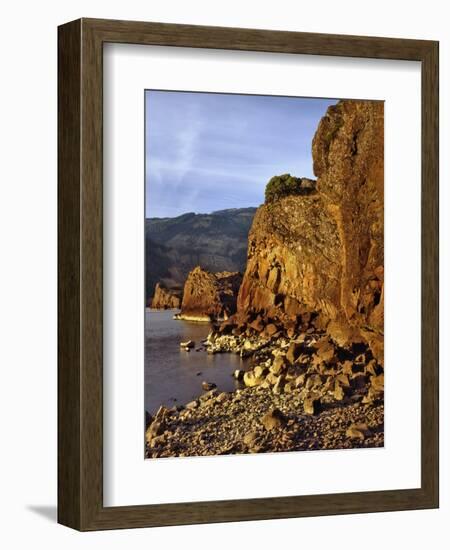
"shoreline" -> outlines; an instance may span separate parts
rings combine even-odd
[[[211,323],[213,322],[209,316],[200,315],[196,315],[182,314],[181,312],[176,314],[173,317],[174,320],[178,320],[191,322],[206,323]]]
[[[153,418],[149,414],[146,429],[146,458],[182,456],[198,456],[303,450],[338,449],[368,447],[382,447],[384,443],[384,369],[372,358],[370,350],[359,345],[351,349],[343,349],[332,343],[325,332],[302,332],[289,338],[281,329],[272,337],[264,337],[254,331],[245,330],[240,334],[234,334],[211,330],[205,344],[204,353],[233,353],[252,358],[249,369],[235,372],[235,378],[243,382],[244,388],[228,392],[220,392],[215,389],[203,392],[191,402],[171,408],[161,407]]]
[[[152,312],[157,312],[174,311],[178,311],[179,313],[180,309],[178,308],[155,308],[148,306],[147,305],[145,309]]]

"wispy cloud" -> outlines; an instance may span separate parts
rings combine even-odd
[[[333,104],[336,100],[325,100],[220,94],[148,91],[146,97],[146,179],[147,197],[146,206],[147,216],[173,216],[187,211],[206,212],[231,207],[256,206],[262,202],[265,185],[272,175],[287,172],[302,176],[312,176],[311,142],[315,130],[328,105]]]
[[[191,170],[195,161],[203,124],[197,109],[195,107],[191,107],[184,127],[179,129],[179,130],[174,136],[177,146],[176,150],[174,152],[174,165],[173,167],[181,179]]]

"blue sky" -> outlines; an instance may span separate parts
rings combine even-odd
[[[147,90],[146,95],[146,217],[174,217],[186,212],[207,213],[217,210],[260,205],[264,200],[265,185],[272,176],[287,173],[300,177],[313,177],[312,169],[311,142],[319,121],[329,105],[335,104],[336,100],[266,96],[156,91]]]

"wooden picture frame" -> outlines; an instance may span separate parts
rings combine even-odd
[[[59,26],[58,33],[58,279],[58,522],[81,531],[106,529],[173,525],[434,508],[438,506],[438,146],[438,43],[433,41],[334,35],[92,19],[81,19]],[[108,42],[334,56],[420,61],[422,70],[422,257],[421,468],[421,488],[414,489],[238,500],[111,507],[104,507],[103,500],[102,304],[102,77],[102,45]]]

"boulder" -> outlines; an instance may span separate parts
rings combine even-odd
[[[356,423],[358,424],[353,424],[349,426],[349,427],[346,431],[346,436],[350,438],[351,439],[357,439],[361,441],[363,441],[370,432],[369,431],[367,424],[363,423]]]
[[[224,402],[229,400],[230,398],[230,394],[226,392],[220,392],[216,397],[216,402],[220,403],[224,403]]]
[[[164,432],[163,434],[154,437],[148,442],[150,447],[157,447],[163,445],[166,441],[166,436]]]
[[[350,388],[350,384],[348,376],[345,374],[338,374],[336,378],[337,381],[343,386],[348,388],[349,386]]]
[[[380,370],[376,362],[377,361],[373,359],[369,361],[365,367],[365,371],[366,373],[371,375],[376,376],[380,374]]]
[[[335,381],[335,382],[333,394],[334,398],[338,401],[342,401],[344,397],[345,396],[344,391],[338,380]]]
[[[195,346],[195,342],[191,340],[189,340],[185,342],[180,342],[180,347],[186,348],[187,349],[196,347]]]
[[[154,437],[161,435],[165,430],[165,426],[166,428],[165,422],[163,421],[154,420],[147,429],[146,432],[146,439],[149,444]]]
[[[273,393],[277,395],[284,393],[285,383],[286,385],[286,380],[284,376],[280,375],[277,380],[272,389]]]
[[[283,372],[286,368],[286,364],[285,357],[281,355],[277,355],[279,356],[276,356],[269,370],[275,375],[278,375]]]
[[[377,392],[383,392],[384,390],[384,374],[381,374],[377,376],[371,376],[370,379],[370,384],[373,389]]]
[[[353,365],[352,361],[348,360],[345,360],[342,366],[342,373],[346,375],[352,375],[353,373]]]
[[[244,435],[243,439],[243,443],[250,449],[254,449],[256,445],[258,440],[258,432],[255,431],[251,431]]]
[[[279,376],[278,376],[271,372],[269,372],[266,377],[265,380],[268,384],[273,385],[274,385],[277,383]]]
[[[308,397],[304,399],[303,406],[304,413],[308,415],[313,415],[317,414],[319,410],[320,402],[316,397]]]
[[[268,369],[266,366],[258,365],[253,370],[255,377],[260,378],[262,378],[268,374]]]
[[[325,338],[321,340],[314,346],[315,350],[316,362],[319,363],[325,363],[330,362],[334,358],[335,352],[335,348],[333,344],[327,339],[329,338]]]
[[[294,391],[295,387],[295,384],[292,382],[287,382],[284,386],[283,390],[285,394],[293,393],[291,392]]]
[[[255,330],[255,331],[259,333],[263,331],[265,327],[264,323],[261,316],[259,314],[255,320],[250,323],[249,324],[248,326]]]
[[[216,384],[211,382],[203,381],[202,384],[202,389],[206,391],[210,391],[216,388],[217,386]]]
[[[286,354],[286,359],[292,364],[297,360],[300,355],[302,347],[303,346],[299,343],[295,342],[291,342],[289,346],[288,350]]]
[[[271,323],[265,327],[265,328],[264,332],[266,336],[271,337],[275,335],[278,331],[278,327],[275,324]]]
[[[243,381],[244,381],[245,386],[250,387],[254,387],[260,385],[263,381],[264,379],[260,377],[256,377],[253,371],[248,371],[244,373]]]
[[[275,408],[275,409],[269,411],[261,418],[261,422],[264,427],[267,431],[282,427],[286,422],[286,418],[284,414],[280,410]]]

